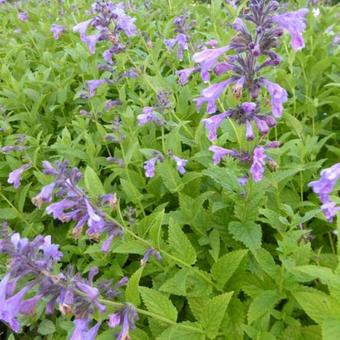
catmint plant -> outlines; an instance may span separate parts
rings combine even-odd
[[[280,57],[275,51],[279,44],[279,39],[286,30],[291,36],[291,46],[296,52],[304,47],[304,42],[302,34],[305,28],[305,18],[308,12],[305,8],[292,12],[280,13],[280,7],[278,1],[250,0],[248,9],[243,12],[240,17],[236,19],[232,26],[236,33],[228,45],[213,49],[205,48],[201,51],[194,54],[192,58],[197,65],[193,68],[185,69],[177,72],[180,84],[185,84],[192,73],[196,72],[199,67],[202,80],[208,83],[212,71],[218,76],[227,75],[227,79],[215,83],[204,89],[199,97],[195,99],[197,111],[204,105],[210,117],[203,119],[203,123],[208,132],[208,139],[213,142],[218,140],[217,132],[222,123],[227,119],[231,119],[244,126],[246,140],[251,141],[256,139],[255,126],[261,138],[267,136],[271,127],[276,125],[283,112],[283,105],[288,99],[287,91],[278,84],[271,81],[261,74],[265,68],[274,67],[280,64]],[[263,177],[266,156],[264,147],[257,145],[251,156],[244,157],[251,163],[250,173],[255,181],[260,181]],[[215,146],[210,150],[214,152],[214,164],[218,163],[226,155],[231,155],[237,158],[248,153],[240,151],[232,151]],[[225,110],[222,104],[222,95],[227,88],[231,88],[235,97],[239,103],[236,107]],[[271,112],[268,112],[260,95],[263,88],[269,95]]]

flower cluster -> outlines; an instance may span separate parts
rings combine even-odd
[[[52,244],[50,236],[37,236],[32,242],[16,233],[8,236],[7,227],[5,223],[2,239],[0,241],[0,252],[10,256],[10,261],[7,272],[0,282],[0,320],[5,321],[13,331],[19,333],[21,327],[18,317],[22,315],[34,314],[39,301],[46,300],[46,314],[51,314],[57,306],[63,315],[74,315],[74,321],[75,327],[71,336],[72,340],[87,339],[95,339],[101,323],[97,323],[89,330],[92,314],[96,311],[102,313],[106,312],[106,307],[100,300],[100,293],[110,297],[115,297],[119,295],[118,289],[127,283],[127,278],[123,278],[114,286],[109,282],[104,282],[96,288],[93,282],[94,277],[98,274],[98,268],[92,268],[89,272],[88,279],[82,278],[80,274],[75,274],[70,266],[63,273],[53,274],[53,268],[63,256],[59,249],[58,245]],[[109,326],[114,327],[120,325],[122,326],[121,334],[128,336],[129,329],[134,328],[134,323],[138,318],[135,308],[129,304],[125,304],[122,309],[109,316]],[[24,284],[23,288],[16,289],[22,281]],[[112,319],[116,320],[113,326]],[[30,297],[25,298],[30,292]]]
[[[336,203],[331,200],[330,195],[334,190],[335,186],[337,182],[340,178],[340,162],[331,167],[321,171],[319,180],[311,182],[309,185],[318,196],[322,204],[321,208],[324,214],[328,221],[332,222],[334,217],[336,216],[337,211],[340,211],[340,207]]]
[[[113,239],[117,236],[122,234],[122,229],[114,222],[108,219],[101,209],[95,205],[82,189],[78,185],[82,175],[77,168],[69,169],[68,162],[57,162],[54,168],[48,161],[43,162],[44,173],[54,177],[54,181],[43,187],[39,194],[31,200],[39,209],[43,203],[49,203],[45,211],[63,223],[72,221],[76,222],[72,233],[74,237],[78,237],[82,231],[83,227],[87,225],[87,232],[88,236],[94,239],[98,239],[101,234],[105,233],[109,236],[104,242],[102,246],[102,251],[107,252]],[[98,206],[103,207],[109,204],[113,209],[117,202],[117,197],[113,194],[109,194],[98,197]],[[53,197],[58,198],[57,202],[51,204]]]
[[[159,151],[155,151],[154,153],[154,157],[144,162],[145,177],[151,178],[155,176],[156,165],[158,162],[162,162],[165,160],[165,156],[160,152]],[[175,161],[178,172],[183,175],[186,171],[185,168],[186,164],[187,166],[188,160],[183,159],[175,155],[170,151],[169,150],[168,155],[171,159]]]
[[[176,17],[173,21],[176,27],[175,31],[177,34],[175,38],[170,39],[166,39],[165,42],[166,47],[170,50],[174,49],[176,45],[177,47],[177,56],[180,61],[183,60],[183,54],[185,50],[188,50],[188,43],[189,39],[187,34],[190,29],[191,29],[194,22],[192,22],[188,23],[188,14],[184,14],[181,16]]]
[[[268,80],[260,74],[264,68],[277,65],[281,62],[278,54],[273,51],[278,45],[279,40],[285,29],[291,36],[291,44],[293,49],[297,51],[304,47],[302,33],[305,28],[305,17],[309,10],[303,8],[294,12],[278,14],[279,6],[278,1],[249,0],[249,9],[236,19],[232,27],[237,32],[228,45],[217,48],[205,48],[201,51],[194,54],[192,59],[196,63],[195,67],[182,70],[177,72],[179,76],[179,83],[185,84],[192,73],[200,71],[202,80],[208,82],[212,71],[218,76],[229,74],[228,78],[212,85],[204,89],[196,100],[197,112],[206,104],[206,110],[210,117],[202,120],[208,132],[208,140],[217,141],[217,130],[226,119],[232,119],[241,125],[245,125],[245,136],[248,141],[256,139],[256,129],[261,137],[267,135],[271,127],[276,125],[283,112],[283,105],[288,99],[288,94],[281,86]],[[253,161],[250,173],[255,181],[262,180],[266,155],[262,146],[256,146],[253,152]],[[234,96],[241,102],[234,108],[230,108],[225,111],[219,99],[228,87],[232,87]],[[218,163],[223,155],[229,154],[238,158],[243,157],[245,153],[241,151],[220,151],[224,149],[214,145],[211,150],[221,150],[214,154],[214,163]],[[267,112],[261,105],[260,94],[262,88],[269,94],[271,110]],[[229,51],[234,51],[234,55],[225,55]],[[218,107],[223,110],[216,114]],[[255,26],[255,30],[250,29]]]

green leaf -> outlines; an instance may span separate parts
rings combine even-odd
[[[38,328],[38,333],[42,335],[46,335],[53,334],[56,330],[54,323],[51,320],[45,319],[40,324]]]
[[[150,226],[149,234],[152,241],[153,241],[154,245],[157,249],[160,248],[161,234],[161,229],[163,221],[164,215],[164,209],[160,211],[152,215],[154,215],[154,216]]]
[[[225,314],[227,307],[232,296],[234,292],[229,292],[214,297],[208,301],[208,302],[204,307],[202,311],[201,318],[201,323],[206,333],[209,338],[214,338],[218,333],[220,326]]]
[[[96,197],[105,194],[105,191],[103,186],[98,176],[94,170],[89,166],[87,166],[85,170],[84,177],[84,181],[86,188],[91,195],[91,196]]]
[[[130,302],[136,306],[136,307],[140,305],[140,300],[138,288],[140,279],[143,272],[144,267],[142,266],[130,277],[125,291],[125,297],[128,302]]]
[[[174,275],[169,279],[163,283],[159,290],[167,293],[176,295],[185,296],[186,294],[186,283],[189,272],[186,268],[185,268],[176,272],[176,274]]]
[[[196,262],[196,252],[186,235],[182,230],[178,224],[174,223],[171,218],[169,226],[169,244],[173,250],[173,254],[178,258],[186,263],[191,265]]]
[[[199,327],[198,329],[199,324],[190,322],[183,322],[183,323],[167,328],[161,335],[157,337],[157,340],[204,340],[205,338],[204,334],[201,334],[202,330],[201,331]],[[184,325],[188,327],[187,329],[180,325]]]
[[[250,304],[248,312],[248,323],[250,324],[267,313],[271,312],[275,305],[279,300],[280,299],[276,291],[270,290],[266,290],[259,293]]]
[[[13,219],[17,217],[17,213],[14,209],[10,208],[0,208],[0,219],[6,220]]]
[[[174,164],[170,162],[166,161],[160,163],[157,168],[158,172],[162,178],[163,182],[166,187],[171,193],[175,193],[179,192],[183,189],[184,185],[178,173]]]
[[[325,320],[322,324],[321,326],[322,330],[322,339],[325,340],[339,340],[340,338],[340,320]]]
[[[231,233],[235,240],[242,242],[243,244],[251,250],[257,249],[261,247],[262,231],[261,227],[257,224],[253,222],[246,222],[242,223],[238,222],[230,222],[228,228],[229,232]]]
[[[246,250],[237,250],[226,254],[220,258],[218,260],[212,267],[211,272],[213,278],[217,283],[218,287],[222,289],[226,283],[232,276],[236,270],[239,266],[244,257],[248,251]]]
[[[173,305],[170,300],[161,293],[153,289],[145,287],[138,287],[141,294],[143,301],[147,308],[147,310],[158,315],[159,316],[167,319],[173,321],[177,321],[177,310]]]

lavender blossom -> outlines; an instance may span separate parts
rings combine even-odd
[[[265,161],[266,157],[264,148],[262,147],[257,147],[254,149],[253,156],[253,162],[250,169],[250,172],[255,182],[258,182],[262,180],[265,169],[264,170],[265,165]]]
[[[186,172],[185,167],[188,162],[189,161],[178,157],[174,155],[172,155],[173,160],[176,162],[176,166],[179,173],[183,175]]]
[[[65,31],[65,27],[61,25],[56,24],[52,24],[51,30],[50,30],[53,34],[54,39],[57,40],[58,40]]]
[[[161,254],[157,250],[153,248],[150,248],[145,251],[145,252],[142,260],[140,262],[143,267],[148,261],[151,256],[153,256],[159,261],[163,260]]]
[[[117,338],[117,340],[124,340],[129,338],[129,333],[130,329],[134,329],[135,327],[135,323],[138,319],[138,315],[134,307],[130,304],[126,304],[126,306],[119,312],[109,315],[109,327],[114,328],[118,326],[119,325],[121,325],[121,330]]]
[[[177,71],[176,72],[176,73],[179,77],[179,81],[178,81],[180,85],[184,85],[189,82],[188,81],[190,77],[193,73],[197,71],[197,69],[195,68],[186,68],[188,69],[184,69]]]
[[[21,11],[23,12],[19,12],[18,15],[17,14],[19,20],[23,22],[29,21],[28,20],[28,16],[27,12]]]
[[[91,340],[95,339],[99,329],[100,325],[100,323],[96,323],[90,330],[88,327],[90,320],[86,319],[75,319],[74,321],[75,327],[73,332],[70,338],[70,340]]]
[[[210,118],[203,119],[202,121],[208,131],[208,139],[211,141],[215,141],[217,138],[217,130],[222,123],[228,115],[228,114],[229,113],[225,112],[217,115],[215,115]]]
[[[7,182],[13,185],[13,187],[17,189],[20,185],[21,178],[23,173],[32,167],[32,163],[30,162],[25,164],[19,168],[14,170],[9,174]]]
[[[107,242],[103,244],[103,251],[107,251],[113,238],[121,234],[122,230],[115,222],[108,220],[103,212],[92,202],[78,185],[82,176],[77,168],[68,169],[68,162],[57,163],[55,168],[48,162],[43,162],[44,173],[55,177],[54,181],[48,185],[43,187],[40,193],[31,200],[37,207],[41,207],[43,203],[50,203],[53,199],[53,195],[60,200],[51,204],[46,208],[46,213],[50,215],[64,223],[72,221],[76,222],[73,232],[74,237],[78,237],[85,225],[88,227],[87,234],[93,238],[97,238],[99,234],[106,233],[108,236]],[[106,204],[105,200],[99,198],[99,204]]]
[[[332,222],[337,213],[340,209],[335,203],[331,201],[330,195],[333,191],[336,184],[340,177],[340,162],[331,167],[321,171],[319,180],[309,183],[309,186],[313,188],[314,193],[318,194],[319,197],[322,204],[321,208],[325,216],[329,222]]]
[[[153,108],[154,107],[144,107],[143,110],[143,114],[139,114],[137,117],[138,125],[143,126],[148,123],[151,122],[153,122],[158,125],[161,125],[163,122],[159,116],[156,113]]]
[[[148,160],[144,163],[145,175],[146,177],[151,178],[155,176],[155,167],[158,160],[159,162],[159,158],[157,156]]]
[[[106,83],[106,80],[102,79],[98,80],[90,80],[86,82],[89,92],[89,97],[93,97],[94,96],[96,91],[98,87]]]
[[[213,161],[215,165],[219,164],[221,162],[222,158],[226,156],[227,155],[235,156],[237,153],[233,150],[227,149],[214,145],[213,145],[209,147],[209,151],[213,152]]]
[[[272,112],[273,116],[277,118],[281,117],[283,109],[283,103],[287,101],[288,99],[287,91],[277,84],[273,83],[268,80],[263,78],[262,82],[271,96],[271,104]]]
[[[297,11],[285,13],[280,15],[276,15],[272,17],[273,22],[274,22],[279,26],[284,29],[288,31],[291,36],[291,45],[294,50],[298,51],[305,47],[304,40],[302,34],[306,27],[305,18],[308,13],[309,12],[307,8],[303,8]]]
[[[180,61],[183,60],[183,54],[184,50],[188,50],[188,43],[187,36],[184,34],[181,33],[177,35],[176,38],[172,39],[165,40],[165,44],[168,49],[171,50],[177,45],[177,56]]]

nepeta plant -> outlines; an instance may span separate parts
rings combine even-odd
[[[193,61],[199,65],[202,80],[206,82],[210,80],[210,71],[214,71],[217,76],[228,74],[228,79],[222,81],[209,86],[202,91],[200,97],[195,100],[198,112],[205,103],[208,114],[213,114],[220,108],[223,112],[202,120],[208,132],[208,138],[212,141],[217,140],[217,131],[220,125],[227,119],[232,119],[245,126],[247,141],[255,139],[254,124],[262,138],[269,133],[269,129],[277,124],[277,119],[281,117],[283,110],[283,105],[288,99],[288,93],[279,85],[272,82],[261,75],[264,68],[276,66],[280,64],[280,57],[274,50],[279,45],[279,38],[283,35],[283,30],[287,30],[291,36],[291,47],[297,51],[304,47],[302,33],[305,28],[305,19],[308,9],[302,9],[298,11],[281,14],[277,14],[279,10],[279,3],[275,1],[254,0],[249,2],[249,9],[236,19],[232,26],[237,33],[227,46],[213,49],[206,49],[193,55]],[[266,156],[264,147],[259,146],[254,148],[253,155],[242,156],[247,153],[238,151],[233,152],[223,151],[219,155],[232,155],[252,163],[250,172],[255,182],[262,180]],[[225,111],[220,99],[225,90],[232,85],[235,98],[242,102],[236,107]],[[259,92],[263,88],[269,93],[270,99],[271,112],[267,113]],[[196,67],[179,71],[180,83],[185,84],[190,74],[198,70]],[[214,153],[214,164],[218,163],[222,156],[218,156]],[[234,51],[234,55],[226,55],[224,53]],[[219,63],[219,59],[225,56],[225,60]]]

